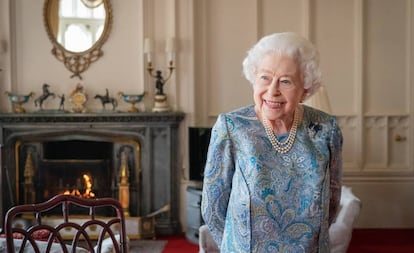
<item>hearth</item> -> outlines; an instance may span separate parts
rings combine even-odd
[[[169,212],[158,215],[156,223],[156,233],[166,235],[178,233],[182,230],[179,221],[179,156],[178,127],[185,114],[174,112],[162,113],[114,113],[92,114],[0,114],[1,140],[3,151],[1,174],[1,184],[0,209],[2,216],[13,205],[26,203],[41,202],[59,193],[79,194],[85,197],[112,197],[120,199],[128,215],[132,217],[142,217],[169,204]]]
[[[118,190],[121,179],[122,168],[126,167],[127,197],[132,193],[139,197],[139,174],[128,168],[135,168],[135,159],[139,154],[133,152],[139,149],[139,145],[127,144],[115,138],[111,139],[104,136],[90,138],[90,136],[78,137],[69,137],[64,135],[65,140],[60,140],[62,136],[53,137],[45,136],[35,141],[21,142],[16,153],[18,182],[16,191],[18,203],[29,203],[42,202],[60,193],[70,194],[86,198],[103,197],[114,197],[119,199],[120,195]],[[126,215],[138,216],[135,206],[129,206],[129,201],[124,201],[126,206]],[[138,201],[134,201],[134,205],[139,205]]]

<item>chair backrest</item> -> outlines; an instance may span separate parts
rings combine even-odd
[[[127,239],[125,225],[125,219],[122,206],[116,199],[110,198],[103,198],[89,199],[77,197],[70,195],[59,194],[48,200],[42,203],[19,205],[11,208],[7,213],[5,217],[5,233],[7,249],[7,253],[22,252],[41,252],[99,252],[103,251],[102,247],[110,242],[114,252],[127,253]],[[24,228],[16,222],[22,219],[29,219],[31,224]],[[42,241],[39,241],[39,234],[46,234],[46,237],[42,237]],[[74,211],[76,214],[69,213]],[[14,251],[17,249],[21,251]]]

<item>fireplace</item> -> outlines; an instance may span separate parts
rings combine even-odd
[[[43,201],[59,193],[79,195],[86,197],[112,197],[122,200],[126,213],[132,217],[142,217],[169,204],[170,211],[157,216],[156,229],[158,234],[175,234],[181,231],[179,220],[179,158],[178,126],[184,115],[180,113],[134,113],[76,114],[58,114],[34,113],[32,114],[0,114],[2,154],[0,210],[2,215],[13,205]]]
[[[83,198],[106,197],[120,198],[119,188],[122,180],[122,173],[125,172],[127,187],[126,195],[129,200],[124,202],[126,215],[139,216],[140,184],[140,175],[139,171],[129,169],[137,167],[139,154],[139,142],[135,143],[128,139],[122,140],[115,138],[108,138],[104,136],[82,136],[66,136],[38,136],[36,141],[20,141],[17,145],[16,159],[17,163],[16,170],[16,200],[20,203],[29,203],[42,202],[60,193],[75,195]],[[129,201],[131,195],[133,201]]]
[[[45,141],[40,145],[41,163],[39,167],[43,169],[43,173],[39,173],[38,190],[34,191],[39,193],[42,197],[39,201],[44,201],[57,194],[61,193],[73,195],[85,198],[104,197],[108,197],[117,196],[113,192],[116,188],[116,184],[119,180],[118,173],[114,161],[113,156],[118,154],[114,153],[114,143],[109,141],[81,140],[74,140],[61,140]],[[25,178],[28,173],[23,173]],[[34,153],[31,149],[29,154]],[[126,152],[125,148],[122,152]],[[117,167],[121,167],[120,163]],[[31,157],[25,158],[30,159]]]

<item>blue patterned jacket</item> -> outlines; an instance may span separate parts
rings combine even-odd
[[[330,224],[335,218],[339,205],[341,189],[342,163],[342,135],[335,117],[302,104],[304,111],[303,118],[298,127],[296,139],[291,150],[284,154],[278,153],[272,146],[261,123],[256,116],[253,104],[219,116],[213,128],[205,167],[202,198],[202,212],[203,218],[222,253],[263,252],[307,252],[329,252],[329,238],[328,229]]]

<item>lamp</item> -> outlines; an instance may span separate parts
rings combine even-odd
[[[165,51],[167,55],[168,67],[168,75],[164,78],[161,70],[155,70],[154,74],[154,68],[152,62],[152,55],[153,51],[152,44],[153,44],[152,39],[146,38],[144,42],[144,53],[147,59],[147,70],[150,76],[156,79],[155,85],[156,87],[156,93],[154,98],[155,102],[154,107],[152,110],[154,112],[160,112],[171,111],[167,101],[167,96],[164,92],[163,88],[165,84],[170,78],[175,68],[173,59],[175,52],[175,39],[171,37],[171,38],[167,39],[166,44]]]
[[[322,85],[319,90],[303,103],[314,108],[318,109],[327,113],[331,113],[331,108],[328,95],[324,86]]]

